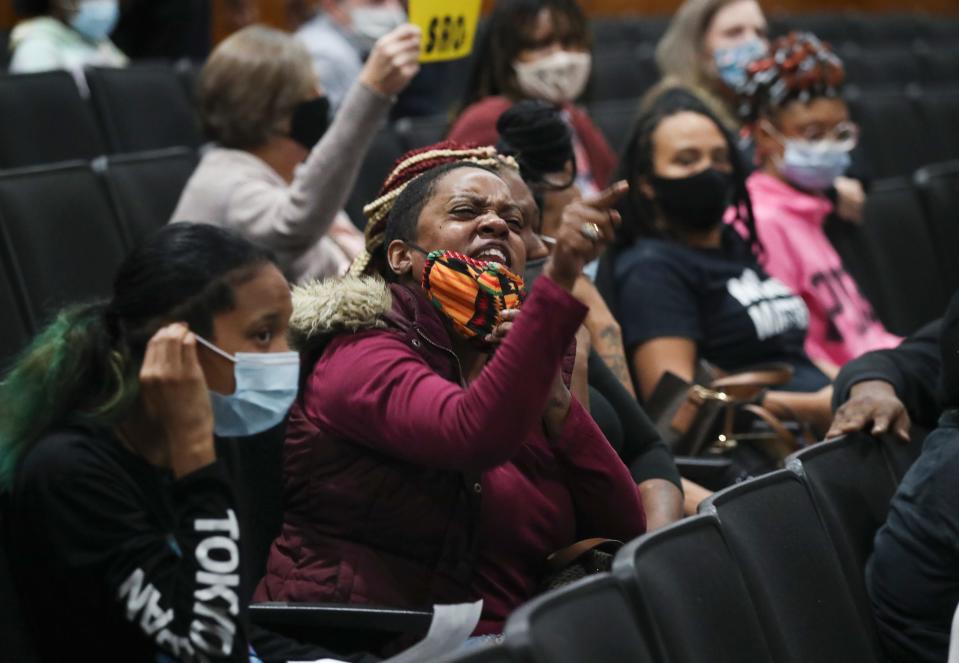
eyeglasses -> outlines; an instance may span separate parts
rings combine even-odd
[[[831,141],[837,144],[840,149],[851,150],[858,144],[860,130],[858,125],[850,121],[844,121],[825,131],[813,126],[807,128],[801,134],[802,139],[810,142]],[[763,120],[764,128],[782,141],[788,139],[782,133],[767,120]]]

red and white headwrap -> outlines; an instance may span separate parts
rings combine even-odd
[[[457,162],[469,162],[492,168],[506,165],[513,168],[519,168],[511,157],[502,157],[493,146],[466,145],[452,141],[444,141],[408,152],[399,158],[381,187],[378,197],[362,208],[367,220],[365,231],[365,249],[353,262],[350,271],[352,275],[370,274],[374,256],[382,248],[388,215],[396,200],[410,182],[420,175],[436,167]]]
[[[766,112],[783,107],[788,101],[797,100],[804,104],[817,97],[840,97],[845,78],[845,72],[842,62],[829,45],[808,32],[792,32],[773,41],[766,55],[748,64],[746,68],[747,77],[743,87],[737,91],[741,104],[740,113],[748,121],[753,121]]]

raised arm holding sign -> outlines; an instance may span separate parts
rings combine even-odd
[[[423,36],[420,49],[420,62],[437,62],[457,59],[468,56],[472,49],[480,12],[481,0],[409,0],[409,21],[421,28]]]

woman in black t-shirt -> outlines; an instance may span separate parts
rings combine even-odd
[[[771,361],[786,362],[795,368],[795,378],[781,391],[768,393],[764,405],[785,415],[786,409],[825,428],[829,419],[829,380],[807,357],[803,349],[809,314],[801,298],[764,272],[755,258],[762,249],[756,237],[742,170],[734,144],[708,109],[688,91],[674,87],[655,98],[637,120],[622,159],[620,177],[630,182],[630,191],[620,208],[623,219],[620,240],[612,255],[616,290],[616,307],[632,369],[643,396],[648,398],[666,370],[692,382],[698,361],[703,359],[728,373]],[[751,242],[744,240],[722,220],[730,203]]]
[[[237,500],[244,487],[235,483],[214,436],[230,450],[229,438],[256,434],[281,423],[296,394],[299,357],[289,351],[285,336],[292,310],[289,286],[269,254],[232,233],[211,225],[176,224],[163,228],[128,257],[116,275],[111,301],[67,308],[43,331],[0,383],[0,490],[10,496],[8,540],[10,557],[29,631],[41,661],[260,661],[315,658],[325,653],[275,637],[245,623],[246,607],[262,569],[250,568],[247,520],[254,517]]]

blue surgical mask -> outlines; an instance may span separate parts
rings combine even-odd
[[[851,160],[848,147],[831,140],[812,141],[792,139],[786,139],[784,153],[779,169],[783,177],[798,188],[809,191],[820,192],[830,188],[837,177],[844,175],[850,164]]]
[[[215,434],[222,437],[241,437],[253,435],[272,428],[281,422],[294,402],[297,392],[299,377],[299,355],[295,352],[265,353],[238,353],[230,355],[202,337],[197,336],[197,340],[212,351],[233,362],[236,387],[233,394],[225,395],[211,391]]]
[[[747,78],[746,68],[748,64],[766,55],[768,51],[766,44],[760,40],[754,39],[732,47],[715,49],[714,54],[714,61],[718,75],[725,85],[734,91],[738,91],[745,85]]]
[[[70,21],[71,27],[88,39],[94,42],[100,42],[108,38],[119,18],[118,0],[82,0]]]

